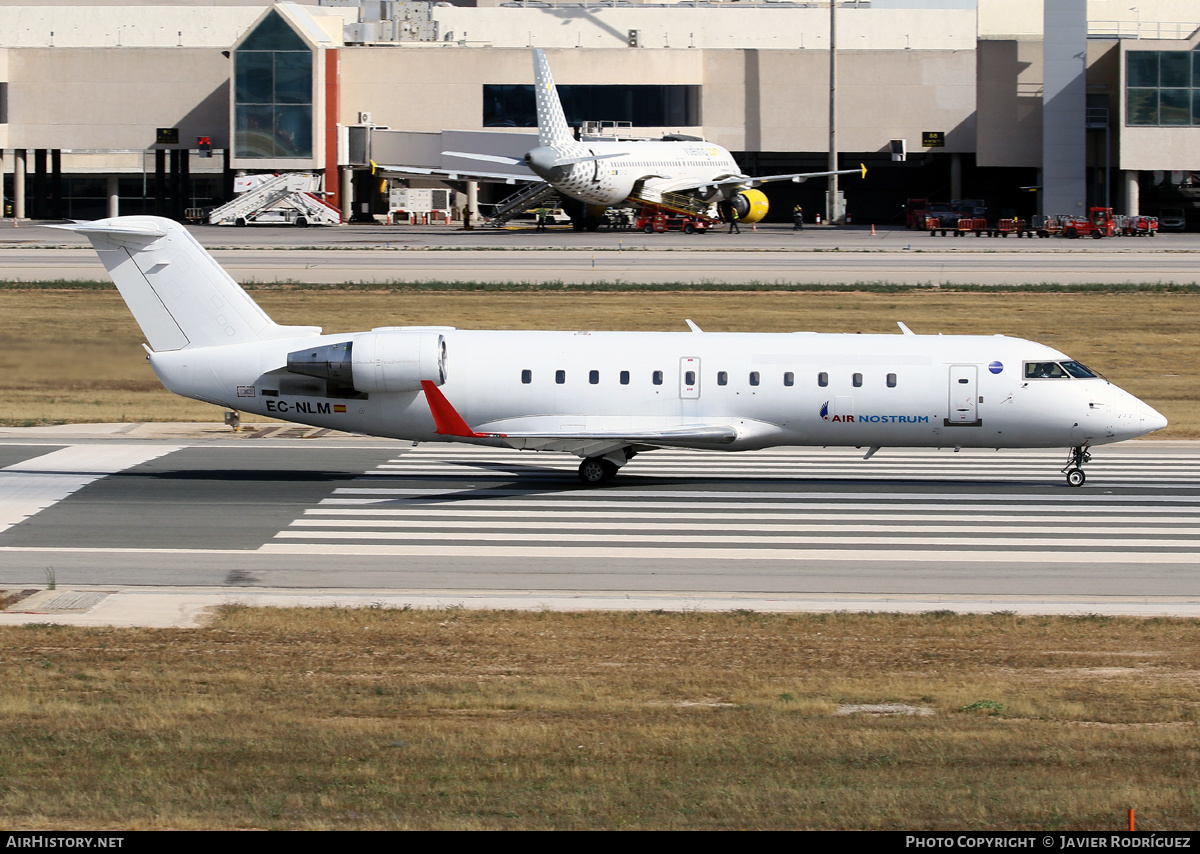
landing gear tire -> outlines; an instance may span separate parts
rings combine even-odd
[[[1073,447],[1069,453],[1068,461],[1062,471],[1066,476],[1068,487],[1080,487],[1086,482],[1086,476],[1082,468],[1092,457],[1086,446]]]
[[[578,476],[583,483],[591,486],[598,485],[612,479],[616,475],[618,468],[614,463],[601,457],[592,457],[582,460],[578,470]]]

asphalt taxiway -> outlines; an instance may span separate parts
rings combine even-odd
[[[643,285],[656,284],[845,284],[885,282],[931,285],[1014,285],[1046,283],[1200,283],[1200,235],[1172,234],[1152,238],[1118,237],[1097,240],[937,237],[896,228],[810,228],[798,233],[785,226],[766,225],[735,235],[644,234],[637,232],[574,233],[567,228],[542,234],[529,229],[467,231],[449,226],[351,226],[327,229],[194,227],[192,231],[236,280],[249,283],[396,283],[443,281]],[[39,281],[104,278],[104,272],[85,240],[77,234],[29,226],[0,228],[0,280]]]

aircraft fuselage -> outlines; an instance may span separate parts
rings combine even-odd
[[[628,142],[588,141],[535,148],[526,155],[526,163],[533,172],[563,193],[592,205],[609,207],[624,204],[636,190],[653,196],[714,182],[708,193],[696,193],[703,198],[712,198],[717,190],[715,182],[742,174],[731,154],[721,146],[703,141],[646,141]],[[598,157],[603,158],[557,166],[551,164],[561,157]]]
[[[535,447],[508,437],[522,434],[608,436],[701,425],[728,426],[733,432],[724,439],[659,439],[653,444],[732,451],[783,445],[918,447],[1073,447],[1104,444],[1143,435],[1165,425],[1165,419],[1146,404],[1101,377],[1027,377],[1030,365],[1073,364],[1064,354],[1034,342],[1002,336],[487,331],[399,329],[384,334],[437,335],[444,342],[445,378],[439,389],[477,433],[465,441],[513,447]],[[328,384],[278,369],[293,351],[355,341],[352,334],[258,342],[217,348],[151,353],[151,365],[168,389],[228,407],[317,426],[417,441],[464,441],[438,432],[425,394],[419,390],[332,395]]]

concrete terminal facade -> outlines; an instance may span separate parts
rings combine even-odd
[[[237,172],[298,170],[321,173],[330,198],[349,215],[372,215],[385,210],[385,196],[369,167],[371,138],[394,146],[388,153],[436,166],[435,135],[445,130],[475,132],[481,146],[520,151],[531,125],[532,77],[529,46],[545,48],[573,121],[628,122],[639,137],[674,132],[700,135],[730,149],[750,175],[825,169],[829,140],[830,9],[827,2],[538,3],[479,6],[346,0],[268,5],[261,2],[49,3],[33,6],[0,0],[0,134],[7,215],[90,218],[116,213],[158,212],[171,216],[230,197]],[[837,141],[842,169],[866,162],[870,177],[841,182],[855,222],[898,222],[905,198],[984,198],[993,216],[1076,212],[1107,201],[1120,211],[1156,214],[1164,207],[1192,208],[1192,169],[1200,171],[1200,18],[1193,0],[1013,0],[846,0],[837,6]],[[824,209],[824,182],[768,186],[777,216],[799,203],[812,212]],[[908,160],[892,162],[890,140],[906,140]],[[512,188],[486,189],[495,201]]]

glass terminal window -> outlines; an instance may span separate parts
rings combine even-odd
[[[1200,51],[1128,51],[1126,55],[1126,124],[1133,126],[1200,126]]]
[[[274,10],[241,45],[234,55],[233,89],[235,126],[234,143],[236,157],[247,158],[311,158],[313,154],[313,55],[311,50]]]
[[[635,127],[670,127],[697,126],[702,125],[700,103],[701,86],[697,85],[657,84],[635,85],[565,84],[556,86],[569,125],[577,127],[587,120],[628,122]],[[537,127],[535,87],[530,84],[483,84],[483,126],[488,127]]]

